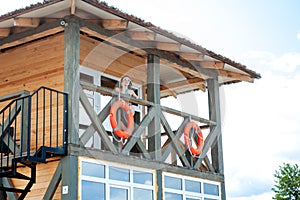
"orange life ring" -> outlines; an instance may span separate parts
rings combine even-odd
[[[118,137],[125,139],[129,137],[130,137],[132,130],[133,132],[134,127],[134,123],[133,114],[129,105],[120,100],[116,100],[112,105],[110,111],[110,122],[114,132]],[[118,125],[117,118],[117,112],[119,108],[123,109],[126,114],[127,124],[127,126],[125,130],[124,130]]]
[[[191,121],[187,123],[184,128],[184,138],[185,144],[190,151],[193,155],[199,155],[201,153],[203,145],[203,135],[199,126],[194,122]],[[198,140],[197,144],[197,148],[192,147],[192,141],[193,132],[191,136],[190,135],[191,130],[194,130],[194,133],[197,133],[197,140]]]

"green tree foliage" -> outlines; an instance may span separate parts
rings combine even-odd
[[[283,166],[280,166],[278,172],[276,169],[274,176],[276,178],[274,187],[271,189],[275,192],[275,196],[271,199],[280,200],[299,200],[300,198],[300,170],[297,164],[292,165],[284,163]]]

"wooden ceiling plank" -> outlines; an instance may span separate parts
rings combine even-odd
[[[38,18],[15,18],[14,21],[14,26],[27,27],[38,27],[40,23],[40,19]]]
[[[110,30],[118,30],[127,29],[128,25],[128,21],[127,20],[111,19],[104,19],[103,18],[102,23],[103,28]]]

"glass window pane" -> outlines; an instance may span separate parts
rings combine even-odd
[[[199,198],[196,198],[186,197],[186,200],[201,200],[200,196]]]
[[[189,180],[185,180],[185,190],[187,191],[201,193],[201,183],[196,181]]]
[[[115,167],[109,167],[109,178],[114,180],[125,181],[129,182],[130,178],[130,174],[128,169],[124,169]]]
[[[139,171],[133,171],[133,182],[136,183],[148,185],[153,185],[153,177],[152,173]]]
[[[218,200],[216,199],[208,198],[204,198],[204,200]]]
[[[128,200],[128,190],[123,188],[120,188],[110,187],[110,200]]]
[[[214,184],[206,183],[204,183],[204,193],[207,194],[219,196],[219,186]]]
[[[91,176],[95,177],[104,178],[105,176],[105,166],[100,164],[95,163],[83,162],[82,163],[82,175]]]
[[[105,200],[105,185],[102,183],[88,181],[82,180],[81,185],[82,183],[81,194],[81,200],[89,200],[93,199],[98,200]]]
[[[153,194],[152,190],[142,189],[138,188],[134,188],[133,193],[134,197],[133,195],[134,198],[132,199],[137,200],[153,200]]]
[[[164,184],[166,188],[178,189],[181,190],[182,188],[182,180],[179,178],[178,178],[167,176],[164,177],[164,182],[165,182]]]
[[[182,195],[173,193],[170,193],[166,192],[165,195],[165,200],[182,200],[182,198],[183,200]]]

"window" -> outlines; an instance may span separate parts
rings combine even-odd
[[[191,177],[183,176],[176,174],[164,173],[163,179],[164,183],[164,196],[165,200],[220,200],[220,191],[219,183]]]
[[[80,158],[80,192],[79,192],[81,200],[92,200],[90,199],[103,200],[107,199],[114,200],[155,200],[155,195],[154,191],[155,187],[154,182],[154,171],[149,170],[140,168],[134,168],[126,166],[122,166],[115,164],[105,163],[92,159]]]

